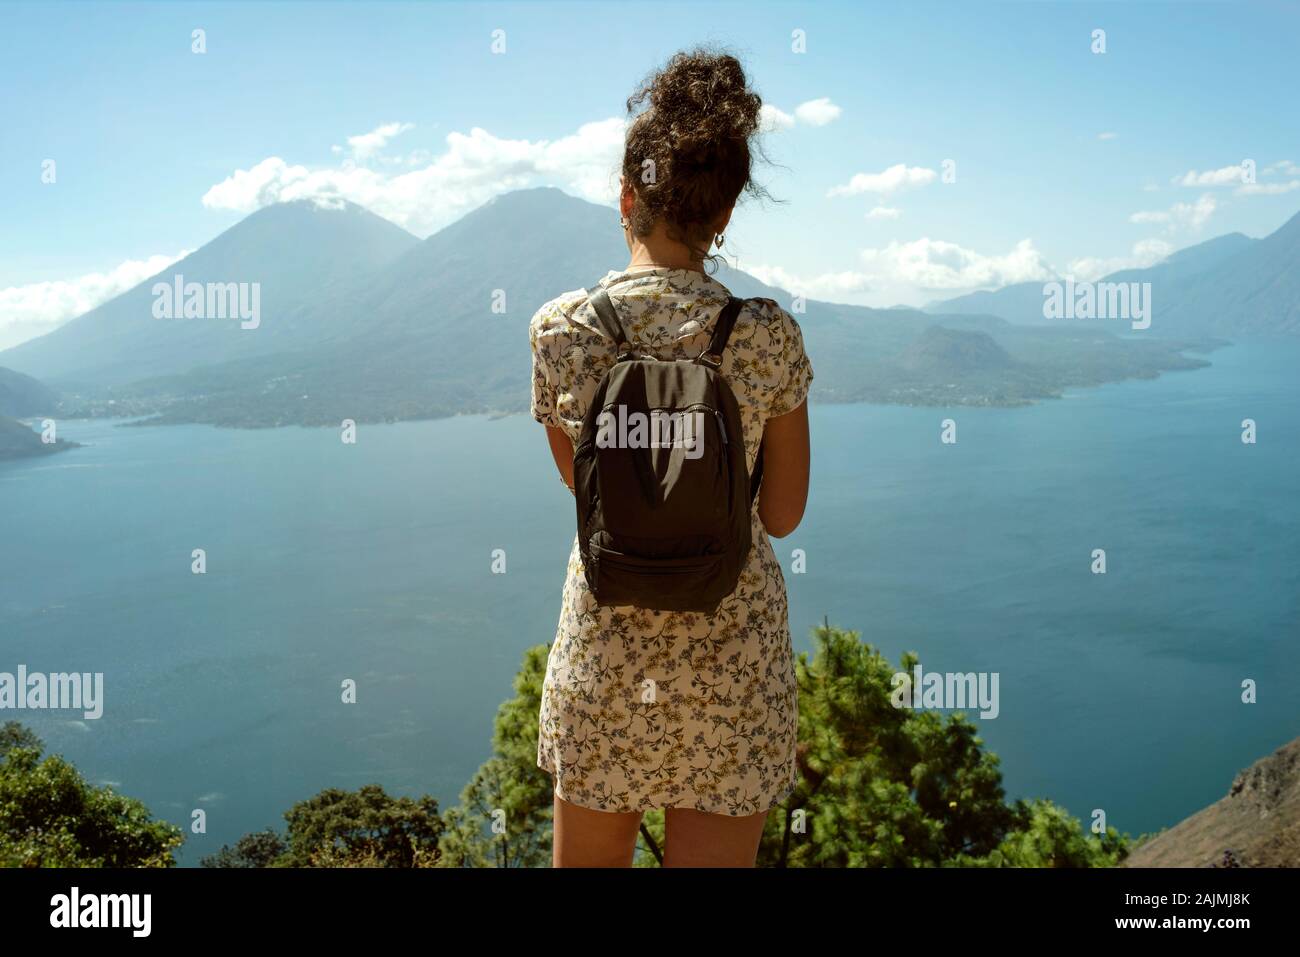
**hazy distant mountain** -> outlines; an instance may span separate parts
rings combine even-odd
[[[1300,333],[1300,213],[1275,232],[1189,278],[1186,282],[1174,284],[1163,308],[1157,298],[1155,318],[1172,329],[1183,329],[1220,335],[1267,335]]]
[[[350,335],[322,344],[305,340],[299,350],[252,360],[214,364],[181,377],[141,383],[133,394],[203,394],[169,414],[212,421],[262,425],[304,421],[333,423],[344,417],[396,419],[518,407],[526,398],[531,365],[525,328],[537,306],[564,291],[595,283],[607,270],[626,264],[627,254],[614,210],[575,199],[556,189],[542,188],[511,192],[488,202],[333,297],[314,300],[308,310],[313,322],[329,327],[350,324]],[[504,295],[504,313],[492,312],[499,293]]]
[[[1050,322],[1043,315],[1043,283],[1038,282],[1012,284],[993,291],[977,291],[947,300],[933,302],[924,307],[925,312],[936,315],[969,315],[973,314],[994,315],[1011,322],[1030,325],[1045,325]]]
[[[0,461],[42,455],[77,447],[77,444],[59,440],[54,443],[43,443],[39,434],[16,418],[54,414],[58,404],[57,394],[33,378],[6,368],[0,368]]]
[[[252,268],[233,247],[245,237],[257,240],[260,257],[274,263],[277,288],[290,288],[288,263],[347,262],[326,288],[302,292],[297,305],[283,305],[264,316],[261,330],[243,331],[230,326],[169,338],[158,331],[201,323],[152,320],[126,321],[120,301],[132,302],[131,320],[146,306],[152,280],[49,337],[2,355],[22,371],[33,371],[19,360],[40,358],[45,366],[90,377],[92,373],[113,387],[85,393],[64,414],[158,414],[156,422],[184,421],[258,427],[284,424],[336,424],[346,417],[365,422],[441,416],[460,412],[526,410],[531,358],[525,328],[537,306],[565,291],[589,285],[628,260],[614,209],[578,200],[550,187],[505,193],[420,243],[355,207],[342,214],[302,204],[261,210],[192,256]],[[1065,388],[1198,366],[1204,361],[1182,356],[1183,342],[1126,343],[1104,332],[1062,328],[1031,330],[986,315],[933,316],[911,309],[878,310],[809,300],[797,315],[815,368],[814,397],[819,401],[1013,405],[1059,394]],[[739,296],[767,296],[794,310],[793,296],[725,266],[717,277]],[[378,234],[386,244],[382,253],[346,253],[349,241],[380,246],[366,234]],[[169,271],[198,276],[197,266],[181,263]]]
[[[591,285],[609,269],[627,262],[615,211],[570,197],[555,188],[510,192],[483,205],[336,295],[315,299],[304,311],[312,323],[331,328],[349,325],[351,334],[324,343],[300,339],[296,350],[250,360],[209,365],[185,376],[141,383],[133,394],[202,394],[169,411],[172,416],[254,425],[337,422],[342,418],[402,419],[517,407],[526,396],[531,366],[525,326],[538,306],[566,289]],[[504,313],[492,312],[499,293],[504,295]]]
[[[1176,252],[1152,267],[1120,271],[1106,276],[1100,282],[1150,282],[1153,307],[1150,335],[1183,336],[1300,333],[1300,213],[1262,241],[1237,233],[1227,234]],[[982,313],[996,315],[1016,323],[1040,325],[1070,324],[1104,328],[1126,328],[1128,324],[1111,319],[1046,319],[1043,315],[1043,282],[1014,284],[995,291],[983,291],[929,304],[925,311],[937,314]]]
[[[56,393],[32,377],[4,368],[0,368],[0,415],[18,418],[38,415],[51,414],[55,411],[58,401]]]
[[[1015,363],[1007,353],[987,332],[975,330],[957,330],[934,325],[928,327],[903,351],[899,364],[908,371],[947,376],[958,375],[974,370],[986,372],[1007,369]]]
[[[62,439],[52,443],[44,443],[37,432],[15,419],[0,415],[0,461],[44,455],[79,447],[77,443],[68,442]]]
[[[415,236],[351,203],[334,210],[304,201],[276,205],[259,210],[166,270],[44,336],[0,353],[0,362],[59,387],[85,389],[125,383],[145,377],[185,372],[197,365],[272,352],[316,342],[341,330],[312,325],[322,317],[320,311],[306,312],[309,302],[390,262],[419,243]],[[244,330],[236,319],[155,319],[153,286],[158,281],[172,283],[179,274],[187,283],[258,283],[260,325]]]
[[[1248,237],[1241,233],[1228,233],[1174,252],[1156,265],[1142,269],[1123,270],[1110,274],[1109,278],[1119,281],[1135,281],[1140,275],[1145,279],[1169,282],[1184,281],[1199,274],[1256,245],[1261,241]]]

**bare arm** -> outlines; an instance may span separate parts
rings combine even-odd
[[[793,411],[767,420],[764,432],[763,474],[759,494],[759,516],[769,535],[780,538],[794,532],[802,518],[808,497],[810,466],[810,444],[807,403],[803,402]]]
[[[572,444],[566,432],[563,429],[547,425],[546,429],[547,437],[551,452],[565,485],[572,490],[574,484],[573,457],[574,453]]]

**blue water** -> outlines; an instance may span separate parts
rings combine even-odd
[[[236,431],[204,427],[120,428],[103,421],[62,423],[61,436],[87,445],[53,457],[0,465],[0,670],[104,671],[107,709],[99,721],[64,712],[0,713],[23,720],[94,782],[113,785],[188,830],[190,809],[207,809],[208,834],[188,836],[182,859],[189,865],[250,830],[282,826],[285,809],[324,788],[380,783],[392,794],[430,793],[448,805],[489,752],[493,717],[527,647],[551,640],[573,522],[571,498],[555,477],[540,427],[523,415],[361,427],[356,446],[342,445],[335,430]],[[823,619],[857,630],[892,659],[915,649],[927,670],[999,672],[1001,715],[977,722],[988,746],[1000,755],[1009,795],[1051,797],[1082,817],[1101,807],[1112,825],[1134,834],[1166,826],[1224,795],[1236,771],[1300,734],[1300,446],[1299,343],[1239,345],[1211,354],[1212,368],[1088,390],[1025,409],[938,409],[860,406],[815,406],[813,490],[803,526],[776,546],[779,557],[805,549],[808,572],[788,575],[796,649],[809,649],[808,629]],[[939,443],[941,419],[958,421],[957,445]],[[1108,574],[1090,574],[1092,549],[1107,549]],[[1241,444],[1240,421],[1258,421],[1259,443]],[[207,550],[207,575],[190,574],[192,549]],[[1241,681],[1258,681],[1258,704],[1241,704]],[[357,680],[358,703],[341,704],[340,682]],[[507,574],[490,573],[495,548],[507,551]]]

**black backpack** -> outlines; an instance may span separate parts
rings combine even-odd
[[[751,508],[761,480],[763,449],[760,444],[754,475],[748,475],[739,403],[720,371],[724,351],[743,301],[731,296],[719,315],[708,348],[692,360],[664,360],[634,352],[606,290],[598,285],[586,291],[602,331],[616,343],[616,360],[601,378],[586,415],[573,459],[579,547],[590,591],[600,605],[711,613],[736,587],[751,546]]]

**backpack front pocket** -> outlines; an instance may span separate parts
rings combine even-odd
[[[593,544],[590,548],[590,558],[593,566],[590,584],[598,602],[603,605],[630,605],[657,610],[712,612],[726,592],[716,597],[719,570],[723,555],[711,555],[670,558],[647,558],[620,552]]]

